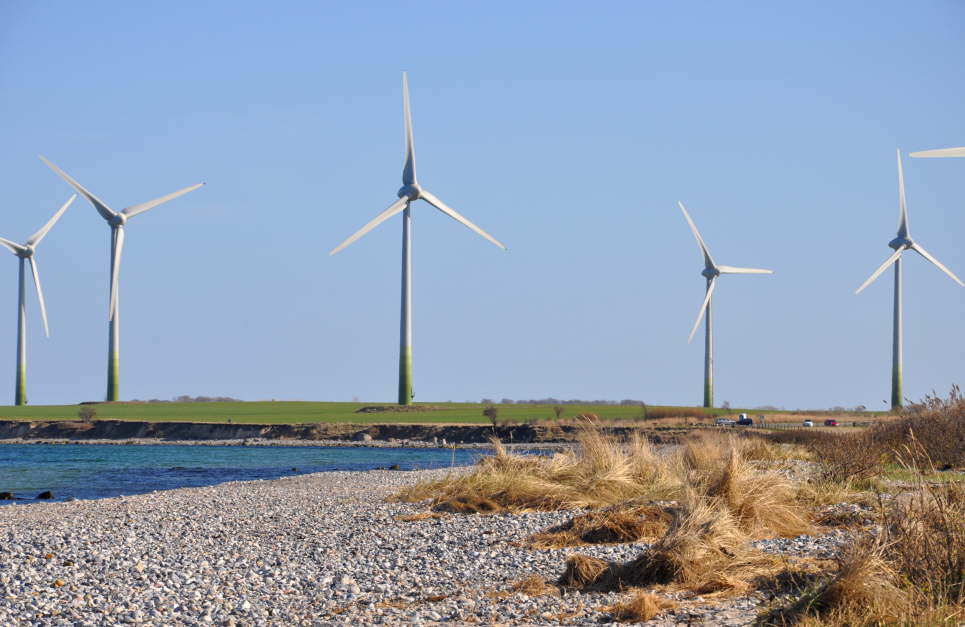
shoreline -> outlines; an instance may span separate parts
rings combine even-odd
[[[426,511],[425,505],[387,501],[397,491],[416,482],[441,478],[453,469],[408,471],[336,471],[100,499],[0,508],[0,527],[6,531],[4,559],[0,564],[0,624],[324,624],[328,625],[497,624],[558,625],[562,614],[573,624],[596,625],[611,620],[604,607],[624,596],[616,591],[528,597],[514,589],[514,583],[534,574],[555,582],[573,548],[535,550],[520,545],[529,534],[566,521],[574,511],[479,515],[450,514],[406,521],[404,517]],[[682,623],[750,625],[769,598],[760,591],[681,608],[658,618],[654,624],[672,626]],[[777,554],[834,552],[847,535],[842,531],[816,536],[763,541],[764,548]],[[607,561],[624,562],[638,556],[647,543],[581,546],[578,551]]]
[[[441,444],[436,442],[416,440],[307,440],[285,439],[262,439],[256,438],[240,440],[233,439],[219,440],[163,440],[154,438],[102,439],[35,439],[9,438],[0,440],[0,445],[55,445],[59,446],[82,445],[149,446],[272,447],[360,448],[390,448],[450,450],[455,449],[482,450],[492,449],[492,444],[475,442]],[[532,443],[502,443],[509,450],[564,450],[573,446],[572,442],[536,442]]]

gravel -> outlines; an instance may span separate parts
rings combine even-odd
[[[560,596],[528,597],[511,591],[511,584],[533,573],[555,581],[572,549],[532,551],[511,544],[534,532],[567,519],[571,512],[453,516],[410,522],[398,521],[396,516],[425,510],[415,505],[384,502],[399,487],[451,471],[435,470],[411,472],[329,472],[264,481],[242,482],[91,501],[0,506],[0,624],[67,625],[142,624],[207,625],[514,624],[593,624],[610,620],[602,608],[618,600],[617,593],[570,593]],[[752,623],[764,598],[758,594],[725,600],[693,599],[652,622],[661,626],[694,623],[741,625]],[[768,552],[832,554],[842,542],[843,530],[825,536],[759,541],[757,545]],[[637,556],[647,544],[581,547],[577,551],[607,560],[625,561]]]

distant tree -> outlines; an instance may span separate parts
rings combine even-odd
[[[514,399],[504,398],[499,402],[502,404],[514,404]]]
[[[552,409],[554,413],[557,420],[559,420],[564,410],[563,406],[559,405],[554,405]]]
[[[724,401],[721,406],[722,409],[726,409],[728,410],[730,409],[730,405],[729,401]]]
[[[490,405],[493,403],[492,399],[484,398],[482,398],[480,402],[485,405]]]
[[[648,411],[646,403],[641,401],[640,403],[641,411],[640,419],[643,420],[647,420],[648,416]]]
[[[491,405],[487,405],[483,410],[482,414],[490,420],[492,427],[494,431],[498,421],[498,410],[495,406]]]
[[[85,404],[86,405],[81,405],[78,411],[78,416],[82,421],[87,423],[92,422],[96,415],[96,409],[93,405]]]

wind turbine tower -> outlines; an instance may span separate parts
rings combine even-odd
[[[79,193],[87,198],[111,229],[111,260],[109,322],[109,345],[106,401],[119,401],[119,277],[122,251],[124,243],[126,222],[133,217],[203,186],[202,182],[150,201],[130,206],[120,211],[115,212],[54,164],[41,156],[40,159]]]
[[[704,260],[704,268],[700,274],[706,278],[706,292],[695,323],[688,339],[688,343],[692,340],[702,319],[706,316],[705,337],[704,388],[703,406],[707,408],[714,408],[714,363],[712,313],[712,298],[718,277],[723,274],[773,274],[772,270],[736,267],[715,264],[708,249],[694,223],[682,203],[678,201],[679,206],[693,233],[700,249]]]
[[[417,182],[416,167],[407,75],[403,72],[403,100],[406,149],[402,178],[403,185],[397,192],[398,199],[329,253],[334,255],[385,221],[397,214],[402,212],[402,265],[400,343],[398,401],[399,405],[410,405],[413,397],[412,386],[413,375],[412,368],[411,289],[411,221],[410,208],[412,202],[421,199],[445,214],[501,248],[506,249],[504,245],[425,189]]]
[[[903,321],[902,298],[902,275],[901,254],[908,249],[913,250],[930,262],[960,285],[965,286],[959,278],[910,237],[901,152],[897,150],[900,215],[897,236],[889,242],[888,246],[896,251],[854,292],[860,293],[890,266],[894,263],[893,345],[891,405],[892,409],[900,409],[903,405]]]
[[[39,303],[46,337],[50,337],[44,297],[41,286],[37,264],[35,257],[36,248],[43,239],[75,199],[77,195],[72,195],[68,200],[53,216],[47,223],[36,232],[23,244],[18,244],[0,237],[0,244],[8,249],[19,258],[18,319],[17,352],[17,361],[15,387],[15,405],[21,406],[27,404],[26,385],[26,314],[25,291],[25,264],[29,262]]]

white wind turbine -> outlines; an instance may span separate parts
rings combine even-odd
[[[106,401],[117,401],[119,396],[119,277],[121,258],[124,242],[126,221],[135,216],[201,187],[204,183],[196,184],[150,201],[130,206],[118,212],[114,211],[50,161],[41,156],[41,160],[59,175],[79,193],[88,199],[101,216],[106,220],[111,230],[111,265],[109,319],[109,342],[108,375]]]
[[[706,278],[706,293],[695,323],[689,336],[688,343],[692,340],[702,319],[706,316],[705,337],[704,391],[703,407],[714,407],[713,358],[712,301],[712,297],[718,277],[723,274],[773,274],[773,270],[736,267],[715,264],[695,224],[684,207],[683,203],[678,201],[679,206],[685,217],[696,239],[704,259],[705,266],[701,273]]]
[[[900,214],[897,236],[887,244],[896,251],[854,292],[860,293],[893,263],[895,267],[893,319],[893,352],[891,406],[893,409],[902,407],[903,403],[902,387],[903,383],[902,279],[901,264],[901,255],[906,250],[913,250],[930,262],[960,285],[965,286],[959,278],[910,237],[909,230],[902,162],[900,150],[897,151]]]
[[[77,195],[72,195],[44,226],[28,238],[24,244],[18,244],[0,237],[0,244],[8,249],[19,258],[18,321],[17,348],[17,367],[15,389],[15,405],[27,405],[26,386],[26,314],[25,291],[25,262],[29,262],[40,307],[41,316],[44,324],[45,335],[49,338],[49,330],[44,297],[41,286],[36,260],[34,256],[38,245],[75,199]]]
[[[411,230],[410,203],[421,199],[499,247],[506,249],[504,245],[425,189],[417,181],[413,136],[407,77],[404,71],[403,76],[403,96],[406,151],[402,178],[403,186],[397,191],[398,199],[328,254],[333,255],[357,240],[383,222],[401,212],[403,216],[402,225],[402,277],[398,403],[407,406],[412,401],[412,342],[411,319]]]

